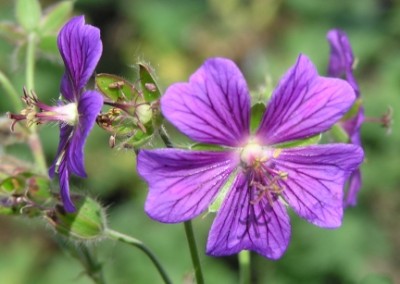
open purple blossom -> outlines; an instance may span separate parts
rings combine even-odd
[[[210,231],[206,250],[209,255],[220,256],[233,254],[243,250],[251,250],[271,259],[279,259],[288,246],[291,232],[289,217],[286,208],[287,203],[301,217],[320,227],[333,228],[341,226],[343,210],[343,186],[350,173],[359,166],[363,158],[363,151],[359,146],[347,144],[331,144],[289,148],[283,148],[281,143],[311,137],[327,130],[347,112],[355,100],[354,91],[348,83],[340,79],[319,77],[311,61],[305,55],[300,55],[296,63],[284,76],[275,90],[263,116],[261,123],[255,134],[250,133],[250,97],[246,81],[237,66],[231,60],[220,58],[209,59],[191,76],[188,83],[177,83],[170,86],[161,100],[162,114],[179,130],[197,142],[222,145],[222,151],[194,151],[182,149],[168,149],[140,150],[138,157],[138,172],[147,181],[149,188],[145,209],[149,216],[158,221],[169,223],[183,222],[192,219],[221,201],[217,214]]]
[[[19,114],[9,114],[15,121],[26,120],[28,125],[55,122],[59,123],[60,131],[60,140],[55,160],[49,170],[50,177],[54,177],[55,173],[59,174],[61,198],[66,212],[75,212],[75,207],[70,198],[69,185],[70,173],[82,177],[86,177],[83,158],[83,150],[86,139],[94,124],[103,104],[103,99],[100,93],[92,90],[85,91],[84,89],[98,62],[102,52],[102,45],[99,29],[90,25],[85,25],[85,20],[82,15],[71,19],[62,28],[58,36],[57,44],[65,66],[65,72],[61,80],[60,90],[62,97],[55,106],[49,106],[39,101],[34,92],[28,93],[25,89],[23,99],[28,106]]]
[[[328,32],[327,37],[331,48],[328,70],[328,76],[334,77],[343,78],[351,85],[356,95],[356,101],[353,107],[356,111],[350,113],[340,120],[339,124],[348,135],[350,140],[350,143],[361,146],[361,141],[360,132],[361,126],[364,120],[364,109],[361,102],[359,87],[353,75],[354,58],[352,49],[348,38],[345,32],[337,29],[333,29]],[[354,206],[357,201],[357,196],[362,184],[360,168],[357,168],[351,175],[348,181],[348,187],[344,202],[345,206]]]

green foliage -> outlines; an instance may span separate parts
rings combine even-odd
[[[28,32],[34,31],[37,27],[39,23],[42,13],[40,4],[38,0],[16,0],[16,18],[19,24]]]

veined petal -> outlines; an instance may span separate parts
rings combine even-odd
[[[158,221],[169,223],[174,223],[186,221],[195,217],[205,210],[215,198],[219,190],[225,183],[229,176],[239,163],[238,157],[230,152],[219,152],[191,151],[180,149],[160,149],[158,150],[142,150],[139,152],[137,164],[138,173],[146,180],[149,186],[149,192],[145,206],[145,210],[149,216]]]
[[[206,61],[190,78],[189,83],[177,83],[170,86],[161,100],[161,107],[163,115],[182,132],[194,140],[199,142],[222,145],[233,146],[241,145],[249,137],[249,128],[250,96],[246,82],[237,66],[231,60],[220,58],[214,58]]]
[[[66,212],[71,213],[75,212],[76,210],[75,206],[74,205],[71,200],[70,195],[69,180],[69,176],[70,176],[67,164],[65,160],[63,160],[60,164],[59,168],[60,188],[60,193],[63,205]]]
[[[341,225],[343,212],[343,192],[345,181],[355,169],[359,166],[363,159],[363,153],[362,148],[354,145],[346,144],[328,144],[296,148],[284,149],[275,161],[276,169],[286,173],[287,177],[278,181],[283,189],[282,194],[284,198],[299,216],[318,226],[328,228],[335,228]]]
[[[348,186],[346,194],[344,198],[344,205],[345,207],[350,206],[355,206],[357,202],[357,196],[362,184],[361,171],[358,169],[353,172],[348,180]]]
[[[326,131],[346,113],[355,101],[355,95],[353,90],[349,84],[343,80],[332,78],[326,78],[318,76],[315,66],[312,63],[306,56],[300,55],[296,63],[286,74],[281,80],[273,94],[256,135],[260,140],[269,145],[310,137],[320,133]]]
[[[340,77],[344,76],[347,81],[348,81],[355,91],[357,98],[360,94],[358,85],[353,75],[353,71],[354,57],[350,42],[345,32],[337,29],[333,29],[328,32],[327,37],[328,41],[330,45],[330,56],[328,68],[328,76],[333,77]]]
[[[83,16],[79,16],[73,18],[63,26],[58,37],[58,47],[66,68],[66,70],[61,82],[61,93],[68,101],[77,101],[81,91],[86,84],[93,73],[102,53],[102,43],[100,37],[100,29],[90,25],[85,25],[85,20]]]
[[[56,167],[56,165],[59,160],[62,153],[66,148],[70,138],[73,131],[73,126],[65,124],[60,124],[60,135],[58,148],[57,153],[53,162],[53,163],[49,169],[49,174],[50,178],[53,178],[55,173]]]
[[[95,123],[97,115],[99,114],[101,109],[103,105],[103,97],[96,91],[85,91],[79,99],[78,104],[78,109],[79,119],[78,123],[75,128],[66,151],[66,157],[69,169],[70,172],[77,175],[81,177],[86,177],[86,173],[84,167],[84,155],[83,151],[84,149],[84,145],[89,134]]]
[[[230,190],[215,219],[210,231],[207,244],[207,254],[215,256],[220,256],[234,254],[244,250],[252,250],[268,258],[275,259],[280,258],[287,248],[290,237],[290,223],[288,215],[284,206],[281,202],[275,201],[271,206],[266,198],[262,199],[254,204],[250,203],[253,199],[249,185],[250,181],[245,173],[241,172]]]

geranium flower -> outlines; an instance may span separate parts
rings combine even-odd
[[[102,45],[99,29],[90,25],[85,25],[85,21],[83,16],[73,18],[64,25],[59,34],[57,42],[59,50],[65,65],[65,72],[62,78],[60,88],[62,98],[56,106],[49,106],[39,101],[37,97],[33,92],[29,94],[25,89],[23,99],[28,106],[19,114],[11,114],[10,117],[16,121],[27,120],[28,125],[55,122],[59,123],[60,129],[60,140],[55,160],[49,170],[50,177],[54,177],[55,173],[59,173],[60,181],[60,188],[61,198],[66,212],[75,212],[75,207],[70,198],[69,181],[70,173],[82,177],[86,177],[83,158],[83,150],[86,139],[94,124],[103,104],[103,98],[98,92],[91,90],[85,91],[84,89],[98,62],[102,52]]]
[[[282,256],[288,245],[291,230],[286,205],[290,205],[299,216],[320,227],[333,228],[341,226],[343,210],[343,184],[350,174],[363,160],[363,152],[360,147],[348,144],[332,144],[290,148],[283,148],[281,143],[314,136],[327,130],[345,114],[354,102],[355,96],[351,87],[345,80],[319,77],[314,66],[306,56],[300,55],[296,63],[281,80],[274,92],[264,114],[260,125],[255,134],[250,134],[250,95],[244,78],[237,66],[230,60],[221,58],[208,59],[191,77],[188,83],[177,83],[170,86],[161,100],[162,113],[175,127],[195,141],[224,146],[222,151],[195,151],[179,149],[140,150],[138,157],[138,172],[149,184],[149,192],[144,209],[150,217],[161,222],[172,223],[187,221],[197,216],[222,200],[209,234],[206,251],[209,255],[218,256],[233,254],[243,250],[251,250],[274,260]]]
[[[361,102],[359,87],[355,79],[353,74],[354,58],[352,49],[348,38],[345,32],[337,29],[333,29],[328,32],[327,37],[331,48],[328,70],[328,76],[334,77],[343,78],[351,85],[356,95],[356,101],[353,107],[354,111],[345,116],[339,123],[348,135],[350,140],[350,143],[361,146],[361,141],[360,132],[361,126],[364,121],[364,109]],[[345,206],[354,206],[357,201],[357,196],[362,184],[360,168],[357,168],[351,175],[348,181],[348,187],[344,202]]]

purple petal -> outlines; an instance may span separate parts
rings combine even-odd
[[[361,146],[361,135],[360,133],[361,127],[364,121],[364,109],[361,105],[358,112],[354,117],[346,120],[342,120],[340,123],[350,138],[350,142],[353,144]]]
[[[210,231],[207,244],[207,254],[215,256],[220,256],[234,254],[244,250],[252,250],[268,258],[275,259],[280,258],[287,248],[290,237],[290,227],[289,218],[285,208],[279,201],[275,201],[271,206],[267,199],[262,199],[258,202],[254,204],[249,203],[253,200],[250,193],[248,176],[242,172],[238,176],[222,206],[218,212]]]
[[[60,136],[58,148],[57,153],[53,162],[53,163],[49,169],[49,174],[50,178],[54,177],[57,161],[59,160],[60,156],[65,149],[66,149],[68,142],[73,131],[73,126],[68,125],[64,124],[60,124]]]
[[[328,32],[327,36],[330,46],[330,56],[328,70],[328,76],[333,77],[344,77],[348,81],[355,91],[357,98],[360,94],[358,85],[353,75],[353,71],[354,58],[352,49],[348,38],[345,32],[337,29],[333,29]]]
[[[89,133],[93,127],[95,123],[97,115],[99,114],[103,104],[103,98],[98,92],[94,91],[85,91],[79,99],[78,106],[79,120],[78,125],[76,125],[68,146],[67,149],[66,157],[69,169],[70,172],[77,175],[81,177],[86,177],[86,173],[84,167],[84,163],[83,159],[84,155],[83,151],[85,142]]]
[[[351,173],[359,166],[363,159],[363,153],[362,148],[354,145],[346,144],[329,144],[325,145],[321,145],[298,148],[284,149],[276,160],[276,166],[277,170],[287,173],[287,178],[279,180],[280,185],[284,189],[282,194],[285,199],[298,215],[312,223],[320,227],[333,228],[340,226],[342,221],[343,209],[343,190],[345,182]]]
[[[232,172],[239,162],[237,156],[230,152],[214,152],[192,151],[180,149],[161,149],[157,150],[142,150],[139,152],[137,164],[138,173],[146,180],[149,185],[149,192],[145,206],[145,210],[152,218],[162,222],[171,223],[182,222],[194,218],[206,209],[215,198],[219,190],[224,184]]]
[[[60,164],[59,168],[60,180],[60,193],[63,205],[66,212],[71,213],[75,212],[76,210],[75,206],[74,205],[71,200],[70,196],[69,181],[69,176],[70,176],[66,161],[62,161]]]
[[[351,206],[355,206],[357,202],[357,196],[362,184],[362,182],[361,173],[359,169],[352,173],[348,181],[348,187],[347,192],[344,199],[344,206],[346,207]]]
[[[81,91],[86,84],[93,73],[102,53],[102,43],[100,37],[100,29],[90,25],[85,25],[85,20],[83,16],[79,16],[73,18],[64,25],[59,34],[57,44],[66,68],[66,71],[61,82],[61,92],[66,99],[70,101],[77,101]]]
[[[161,100],[161,108],[164,116],[182,132],[194,140],[199,142],[232,146],[236,146],[240,145],[248,139],[249,133],[249,121],[250,99],[248,88],[246,82],[237,66],[231,60],[220,58],[214,58],[206,61],[190,78],[189,83],[177,83],[170,86]]]
[[[311,61],[305,55],[300,55],[296,63],[286,74],[281,80],[272,97],[268,105],[260,126],[257,132],[257,137],[268,145],[299,139],[307,138],[320,133],[326,131],[346,113],[354,102],[355,98],[354,92],[349,84],[343,80],[339,79],[320,77]]]

